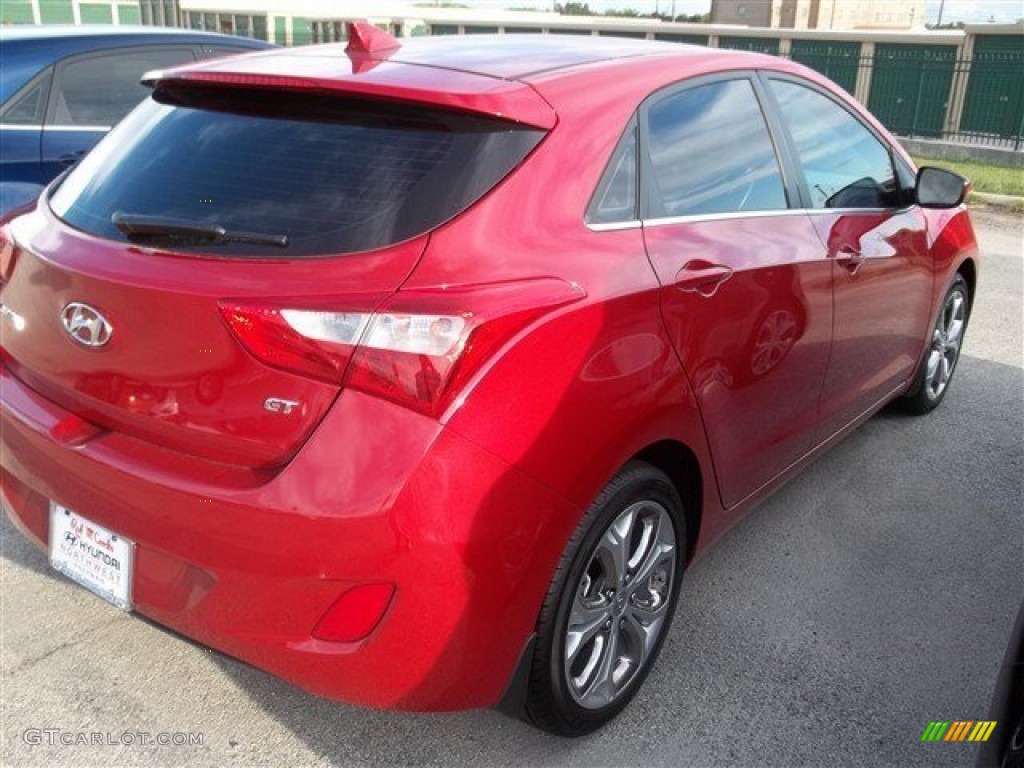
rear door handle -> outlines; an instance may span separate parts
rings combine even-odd
[[[725,265],[714,263],[699,259],[686,262],[676,275],[675,285],[680,291],[696,293],[706,298],[713,296],[722,284],[728,280],[733,274],[733,269]]]
[[[850,246],[842,246],[835,252],[830,254],[838,264],[844,267],[852,274],[857,274],[865,259],[862,252]]]
[[[80,150],[60,155],[57,159],[58,163],[63,166],[71,166],[78,162],[86,153],[86,150]]]

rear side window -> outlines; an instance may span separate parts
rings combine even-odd
[[[883,208],[898,205],[900,194],[888,148],[851,113],[831,99],[813,89],[791,82],[772,79],[770,86],[780,104],[780,112],[793,140],[811,197],[813,208]]]
[[[58,71],[52,98],[53,108],[49,123],[58,126],[111,126],[120,120],[149,95],[148,89],[139,82],[146,71],[193,62],[194,58],[191,48],[150,48],[95,56],[71,61]]]
[[[176,249],[220,255],[281,258],[337,254],[380,248],[425,233],[473,203],[520,163],[544,133],[500,120],[409,106],[282,92],[272,93],[207,88],[160,90],[103,141],[66,180],[52,198],[52,209],[71,226],[111,240],[129,239],[114,223],[115,214],[165,219],[288,240],[286,247],[257,243],[189,244],[187,240],[171,243]]]
[[[676,216],[786,209],[787,201],[777,155],[751,83],[745,79],[736,79],[691,88],[668,96],[654,103],[648,111],[649,154],[654,185],[651,190],[650,216]]]

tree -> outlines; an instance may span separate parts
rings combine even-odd
[[[589,16],[596,15],[589,7],[588,3],[571,2],[563,3],[554,3],[554,10],[558,13],[564,15]]]

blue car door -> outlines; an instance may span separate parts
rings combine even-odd
[[[87,152],[118,122],[149,94],[149,90],[139,82],[147,71],[166,68],[192,62],[196,59],[191,45],[164,45],[105,50],[67,59],[56,65],[41,142],[41,173],[48,181],[77,161]]]
[[[4,184],[42,184],[46,180],[40,165],[41,132],[53,70],[48,66],[12,95],[0,110],[0,177]]]

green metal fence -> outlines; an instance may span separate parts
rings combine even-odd
[[[871,87],[867,106],[889,129],[898,134],[940,138],[943,132],[943,125],[950,98],[954,74],[957,65],[955,48],[948,46],[935,46],[892,44],[878,44],[875,49]]]
[[[790,55],[793,60],[819,71],[841,86],[850,93],[854,94],[860,68],[861,46],[860,42],[843,42],[837,41],[823,42],[803,40],[793,40]]]
[[[1024,145],[1024,36],[1001,35],[977,39],[973,57],[958,60],[956,47],[913,44],[877,44],[872,56],[860,55],[859,44],[793,41],[789,57],[826,75],[853,94],[862,73],[871,79],[866,101],[870,110],[895,134],[911,137],[937,138],[1020,150]]]
[[[718,42],[718,47],[732,49],[764,53],[775,55],[779,53],[780,45],[778,39],[774,38],[747,37],[737,36],[720,36]]]
[[[990,137],[1005,140],[1015,140],[1018,148],[1024,135],[1024,36],[1001,36],[977,37],[969,69],[965,97],[959,128],[961,132],[981,138]]]

